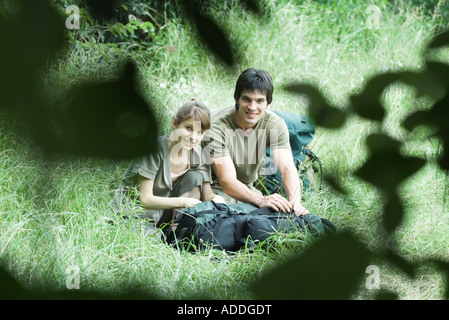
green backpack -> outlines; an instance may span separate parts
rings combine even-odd
[[[297,216],[292,213],[283,213],[275,212],[268,208],[260,208],[248,203],[228,204],[216,203],[212,201],[201,203],[193,207],[189,207],[178,211],[174,221],[175,229],[169,227],[165,229],[164,241],[175,248],[196,251],[210,248],[228,251],[237,251],[245,247],[253,247],[260,244],[265,245],[269,244],[274,234],[278,233],[283,234],[302,233],[307,232],[314,236],[325,236],[336,232],[336,228],[331,221],[312,214]]]

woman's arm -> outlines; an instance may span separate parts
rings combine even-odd
[[[140,196],[140,200],[144,208],[151,210],[168,209],[183,208],[195,205],[201,202],[197,199],[185,197],[162,197],[153,195],[153,187],[154,181],[149,179],[144,178],[141,176],[139,176],[139,182],[140,186],[139,188]]]
[[[225,203],[225,201],[223,197],[219,195],[217,195],[212,191],[211,186],[209,182],[204,182],[203,187],[203,193],[202,195],[203,201],[213,201],[217,203]]]

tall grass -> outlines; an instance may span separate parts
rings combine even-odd
[[[286,242],[279,238],[273,250],[242,251],[233,255],[212,251],[195,254],[179,252],[161,243],[158,236],[146,236],[144,223],[139,221],[123,221],[110,212],[108,205],[128,163],[86,158],[46,158],[30,146],[27,139],[15,133],[16,124],[2,114],[0,142],[0,261],[24,286],[40,290],[46,289],[66,291],[67,267],[75,266],[80,269],[80,289],[118,293],[131,287],[163,298],[182,299],[203,297],[215,299],[244,299],[252,297],[247,285],[267,270],[306,246],[309,241]],[[157,102],[159,108],[154,112],[161,122],[161,133],[167,132],[173,112],[184,102],[193,97],[206,101],[212,109],[233,104],[233,88],[237,75],[245,68],[251,66],[268,70],[276,83],[272,109],[306,113],[308,100],[290,95],[282,90],[282,86],[292,80],[315,83],[333,105],[346,110],[349,96],[361,89],[367,79],[379,72],[402,69],[418,69],[422,67],[422,51],[433,32],[433,21],[404,5],[398,6],[393,10],[381,4],[382,15],[378,29],[372,30],[366,27],[366,5],[348,1],[341,6],[322,6],[312,1],[304,1],[297,4],[287,1],[268,2],[266,15],[260,18],[249,15],[233,2],[222,3],[211,1],[209,12],[230,35],[232,42],[240,49],[242,62],[232,71],[227,70],[205,51],[188,26],[170,21],[164,27],[161,46],[138,54],[140,88],[146,99]],[[399,125],[406,115],[418,108],[428,108],[433,100],[426,98],[416,98],[414,91],[405,86],[397,85],[387,89],[383,97],[388,116],[382,124],[374,124],[352,116],[340,131],[318,129],[311,148],[323,161],[324,174],[333,173],[350,193],[346,199],[326,186],[307,200],[305,205],[313,213],[331,219],[339,229],[352,229],[369,248],[376,249],[382,240],[380,234],[381,196],[378,191],[351,175],[351,171],[361,165],[368,155],[363,139],[371,132],[382,130],[395,138],[405,141],[404,153],[433,160],[439,152],[438,141],[425,138],[430,129],[424,127],[412,134],[404,132]],[[424,169],[406,181],[401,190],[407,208],[406,219],[393,239],[407,259],[418,261],[430,256],[448,259],[448,205],[445,195],[448,191],[447,174],[438,169],[431,161]],[[107,79],[116,77],[118,59],[103,60],[101,54],[93,50],[89,52],[75,52],[52,66],[45,77],[49,96],[57,102],[71,86],[86,79]],[[444,284],[439,274],[430,267],[424,267],[413,280],[379,260],[382,288],[394,290],[404,299],[438,299],[442,297]],[[361,286],[354,299],[370,298],[376,293]]]

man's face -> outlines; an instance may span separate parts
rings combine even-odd
[[[258,121],[260,120],[268,106],[266,95],[258,91],[242,91],[240,98],[235,102],[239,105],[239,109],[235,111],[235,117],[238,125],[244,130],[251,128],[254,128]]]

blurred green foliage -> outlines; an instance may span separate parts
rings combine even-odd
[[[7,111],[25,122],[37,145],[50,153],[79,154],[111,158],[128,157],[150,152],[154,146],[152,142],[157,133],[157,122],[152,115],[153,106],[139,96],[135,83],[136,67],[132,62],[128,63],[119,79],[109,82],[80,85],[70,92],[70,100],[65,109],[53,110],[40,93],[40,72],[51,58],[69,42],[65,50],[80,50],[94,46],[105,46],[120,53],[124,50],[143,50],[157,41],[166,19],[181,19],[195,27],[199,38],[225,65],[232,66],[235,62],[227,35],[206,13],[207,2],[191,1],[149,1],[144,4],[134,0],[120,1],[56,0],[52,2],[41,0],[26,0],[21,7],[10,1],[3,2],[0,8],[0,41],[4,44],[0,52],[0,111]],[[382,221],[385,233],[385,249],[380,252],[371,252],[356,240],[356,236],[350,233],[341,233],[314,243],[305,253],[267,274],[252,286],[256,297],[286,299],[290,298],[341,299],[350,298],[366,266],[373,257],[380,256],[411,275],[419,265],[406,263],[402,257],[396,254],[394,244],[390,243],[391,236],[403,220],[404,211],[397,187],[424,165],[425,159],[407,158],[400,153],[401,142],[393,140],[382,131],[369,136],[366,142],[370,152],[369,158],[354,174],[386,193]],[[446,88],[446,94],[432,109],[411,114],[402,125],[412,132],[417,126],[429,124],[437,128],[436,135],[442,140],[444,152],[437,163],[442,169],[449,170],[449,133],[445,121],[449,116],[447,64],[427,64],[420,73],[405,72],[377,75],[369,80],[364,90],[352,97],[352,108],[343,112],[325,99],[319,90],[308,84],[296,83],[283,88],[296,94],[308,96],[311,100],[309,111],[321,127],[335,129],[342,126],[348,116],[356,116],[375,122],[383,122],[385,112],[376,100],[387,86],[394,82],[402,82],[415,87],[424,95],[429,83]],[[346,19],[360,19],[364,12],[350,10],[356,1],[318,1],[314,9],[326,15],[319,23],[335,29],[336,34],[342,28],[347,28]],[[73,33],[66,34],[63,23],[68,5],[76,5],[80,10],[80,28]],[[24,293],[7,274],[0,270],[0,282],[15,290],[15,298]],[[449,45],[449,33],[445,32],[436,37],[429,46],[429,50]],[[441,260],[432,260],[428,257],[423,263],[435,263],[449,275],[449,262]],[[257,1],[241,0],[242,4],[256,14],[261,7]],[[303,283],[303,275],[316,274],[306,283],[308,290],[297,291]],[[141,128],[134,128],[135,123],[143,120]],[[389,2],[384,1],[377,5],[391,6]],[[424,5],[424,1],[415,1],[417,6]],[[441,8],[441,1],[432,8]],[[0,291],[0,297],[8,296]],[[268,278],[273,282],[263,282]]]

